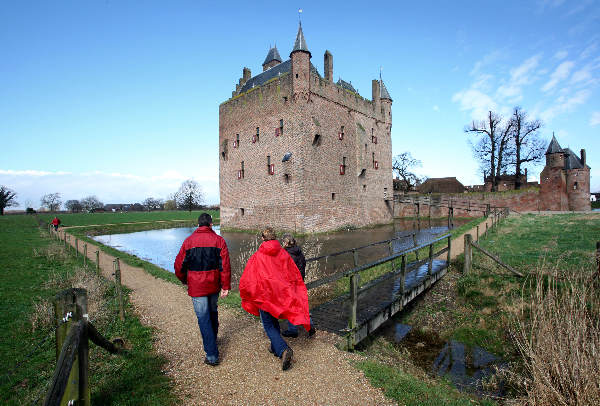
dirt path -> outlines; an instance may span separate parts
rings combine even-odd
[[[349,361],[362,359],[358,355],[340,351],[332,345],[335,339],[327,333],[319,331],[314,339],[305,338],[302,334],[299,338],[287,340],[294,351],[295,362],[290,370],[282,372],[281,362],[267,351],[269,342],[258,319],[234,309],[219,307],[219,348],[223,362],[217,367],[205,366],[201,337],[191,302],[184,287],[155,278],[141,269],[121,262],[122,282],[132,290],[131,300],[142,322],[155,328],[155,350],[169,361],[164,371],[173,379],[176,394],[181,398],[182,404],[197,405],[268,405],[287,404],[310,405],[391,405],[396,403],[384,397],[381,390],[371,387],[364,375],[352,366]],[[100,251],[100,265],[103,275],[111,280],[114,257]],[[88,243],[88,257],[95,261],[96,246]],[[74,236],[70,237],[70,243],[74,247]],[[79,249],[83,252],[83,243],[79,243]]]
[[[227,405],[275,405],[280,404],[317,405],[391,405],[396,403],[384,397],[381,390],[372,387],[362,373],[351,365],[351,361],[360,360],[362,356],[337,350],[333,344],[338,338],[320,330],[312,340],[301,334],[300,338],[286,340],[294,350],[295,362],[291,370],[282,372],[280,361],[267,351],[269,342],[258,319],[235,309],[220,307],[219,312],[220,325],[218,342],[222,360],[221,365],[215,368],[205,365],[201,337],[191,302],[184,287],[158,279],[148,274],[140,268],[131,266],[121,262],[122,282],[132,290],[131,299],[136,312],[143,323],[155,328],[155,350],[168,360],[165,371],[173,380],[176,392],[183,404],[196,405],[210,404]],[[107,279],[112,279],[114,257],[100,251],[100,266],[103,274]],[[464,235],[452,241],[451,258],[460,255],[464,249]],[[95,261],[96,245],[88,244],[88,259]],[[481,235],[485,230],[485,222],[479,225]],[[477,232],[474,228],[468,232],[476,238]],[[70,236],[70,244],[74,247],[74,237]],[[83,253],[83,243],[79,243],[79,250]],[[60,230],[61,236],[69,228]],[[491,228],[491,218],[486,221]]]

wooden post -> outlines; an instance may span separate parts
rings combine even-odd
[[[414,233],[412,234],[413,240],[413,247],[417,247],[418,246],[417,242],[416,233]],[[417,249],[415,252],[416,259],[418,262],[419,258],[419,254]]]
[[[448,239],[448,244],[447,261],[447,267],[451,266],[450,265],[451,259],[451,245],[452,247],[451,241],[451,237],[449,234]]]
[[[429,258],[428,267],[427,274],[428,272],[428,277],[431,277],[432,273],[433,259],[433,243],[429,245]]]
[[[489,202],[487,205],[486,203],[486,207],[485,216],[487,218],[489,216],[491,207],[490,206]]]
[[[98,273],[100,273],[100,269],[99,256],[99,250],[97,250],[95,251],[96,259],[96,269]]]
[[[78,240],[79,239],[75,238],[75,252],[77,258],[78,255]]]
[[[405,292],[406,270],[406,255],[402,255],[401,258],[401,267],[400,292],[402,296],[403,296]]]
[[[84,267],[87,266],[87,243],[85,243],[84,246],[83,261],[84,259]]]
[[[487,236],[488,230],[488,223],[486,218],[486,224],[485,222],[486,228],[485,233]]]
[[[357,308],[358,294],[357,296],[358,288],[358,276],[355,272],[355,274],[350,275],[350,305],[349,318],[348,325],[350,332],[348,339],[348,350],[353,351],[355,342],[355,330],[357,326]]]
[[[118,297],[119,311],[119,317],[121,321],[124,321],[124,315],[123,302],[122,291],[121,278],[120,261],[117,257],[113,262],[114,269],[115,273],[116,289]]]
[[[470,272],[472,263],[472,248],[471,244],[472,240],[472,236],[468,233],[464,235],[464,263],[463,274],[467,274]]]
[[[600,241],[596,243],[596,261],[598,269],[598,275],[600,278]]]
[[[57,294],[54,302],[55,318],[57,327],[55,331],[56,341],[56,355],[58,360],[66,337],[72,326],[83,318],[87,319],[87,293],[85,289],[67,289]],[[88,368],[89,366],[87,336],[84,329],[83,336],[79,343],[77,355],[72,367],[63,395],[59,400],[61,404],[67,404],[68,400],[73,400],[82,405],[90,405],[90,397]],[[45,404],[53,404],[51,400],[47,396]]]
[[[357,267],[358,265],[358,253],[356,249],[354,249],[352,250],[353,256],[354,267]]]
[[[63,232],[64,242],[64,247],[67,248],[67,239],[66,232]]]
[[[479,237],[480,233],[479,229],[479,225],[476,226],[477,230],[477,234],[476,241],[479,241]]]

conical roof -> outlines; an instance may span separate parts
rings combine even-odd
[[[392,101],[392,99],[383,81],[380,78],[380,99],[387,99],[391,101]]]
[[[291,53],[293,53],[297,51],[302,51],[306,52],[310,54],[310,52],[308,49],[303,33],[301,23],[299,23],[299,26],[297,36],[295,42],[294,47]]]
[[[554,135],[553,135],[552,139],[550,143],[546,152],[546,154],[560,153],[564,151],[563,150],[558,143]]]
[[[279,62],[279,63],[283,62],[280,55],[275,45],[274,47],[270,48],[270,49],[263,63],[263,65],[265,65],[274,60]]]

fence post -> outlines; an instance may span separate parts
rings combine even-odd
[[[427,272],[429,278],[432,274],[433,258],[433,244],[430,244],[429,247],[429,259]]]
[[[488,202],[488,204],[486,204],[486,208],[485,215],[486,218],[489,216],[491,208],[491,206]]]
[[[348,339],[348,350],[354,350],[355,335],[355,331],[357,324],[357,304],[358,298],[357,294],[358,290],[358,276],[355,272],[354,274],[350,275],[350,306],[349,325],[350,333]]]
[[[479,225],[476,226],[477,231],[477,235],[476,240],[478,243],[479,239],[480,232],[479,229]]]
[[[412,234],[413,240],[413,247],[417,247],[418,246],[417,242],[416,233],[414,233]],[[416,260],[419,261],[419,254],[417,249],[415,252]]]
[[[400,292],[403,297],[405,291],[406,269],[406,255],[402,255],[401,258],[401,267]]]
[[[448,244],[447,261],[447,266],[449,269],[451,258],[451,235],[449,235],[448,238]]]
[[[95,251],[96,259],[96,270],[99,274],[100,273],[100,269],[99,256],[99,250],[97,250]]]
[[[472,237],[471,235],[467,233],[464,237],[464,263],[463,274],[467,274],[470,272],[472,263],[472,247],[471,243],[472,241]]]
[[[84,259],[83,257],[84,261],[84,267],[87,266],[87,243],[85,243],[84,246],[84,255],[83,253]]]
[[[68,289],[59,293],[55,296],[54,307],[57,327],[55,332],[56,340],[56,356],[58,361],[66,336],[73,324],[83,318],[87,319],[87,293],[85,289]],[[70,373],[69,378],[60,403],[65,404],[70,400],[74,400],[79,404],[90,406],[89,374],[88,343],[86,329],[84,329],[83,336],[79,344],[77,357],[74,362]],[[47,396],[45,404],[49,404],[50,399]]]
[[[64,247],[67,248],[67,239],[66,232],[63,232],[64,242]]]
[[[600,241],[596,243],[596,261],[598,268],[598,276],[600,276]]]
[[[124,321],[123,296],[122,295],[121,274],[119,257],[113,261],[115,279],[116,281],[116,289],[118,297],[119,311],[119,317],[121,321]]]
[[[78,255],[78,240],[79,239],[75,238],[75,252],[77,258]]]
[[[486,220],[486,224],[485,222],[486,228],[485,233],[487,236],[488,230],[488,226],[487,217]]]

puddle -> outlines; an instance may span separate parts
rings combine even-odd
[[[447,342],[442,340],[436,332],[424,333],[404,324],[396,323],[383,330],[382,333],[397,346],[408,352],[414,364],[433,375],[447,378],[451,382],[461,391],[473,393],[479,396],[504,396],[504,385],[501,381],[494,385],[485,385],[495,374],[497,370],[506,367],[506,363],[499,357],[478,346],[469,346],[463,343],[452,340]]]

